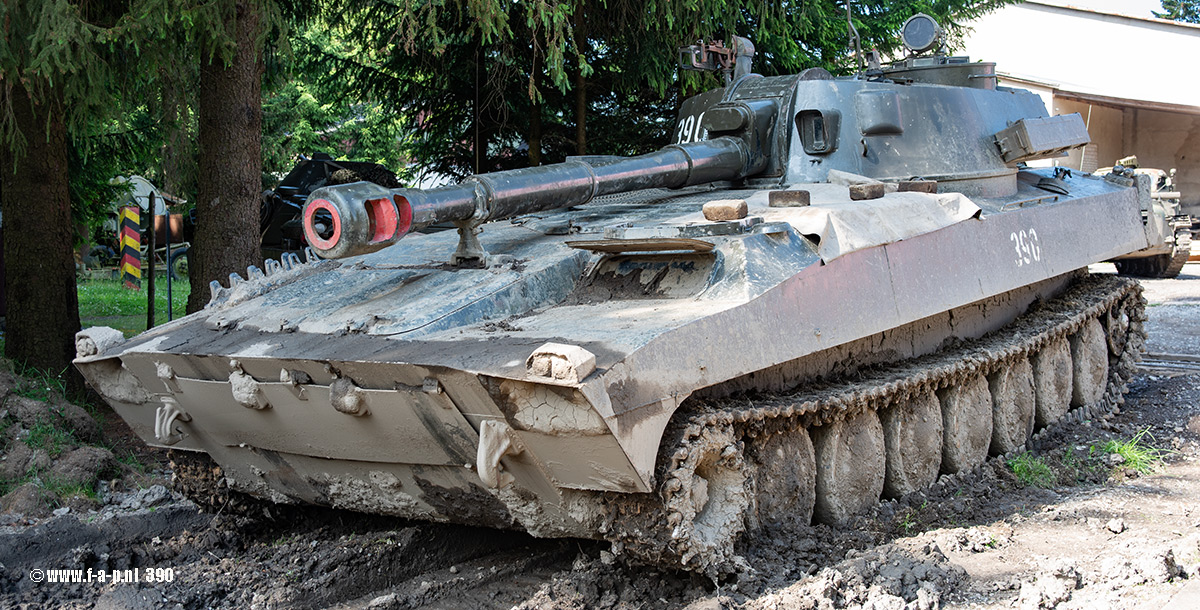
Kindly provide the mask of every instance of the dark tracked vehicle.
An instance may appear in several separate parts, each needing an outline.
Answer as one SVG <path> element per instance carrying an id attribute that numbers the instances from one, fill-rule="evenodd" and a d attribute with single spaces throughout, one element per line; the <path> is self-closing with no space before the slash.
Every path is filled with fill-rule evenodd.
<path id="1" fill-rule="evenodd" d="M 537 536 L 601 537 L 641 559 L 715 570 L 735 565 L 734 542 L 747 531 L 788 522 L 841 521 L 881 500 L 925 489 L 942 474 L 970 471 L 989 457 L 1021 449 L 1036 430 L 1107 409 L 1120 398 L 1142 340 L 1143 301 L 1136 283 L 1113 276 L 1088 276 L 1087 265 L 1150 246 L 1136 190 L 1101 178 L 1022 167 L 1089 141 L 1079 115 L 1049 117 L 1036 94 L 997 87 L 992 65 L 939 55 L 920 56 L 841 79 L 819 70 L 770 79 L 748 73 L 752 46 L 738 38 L 732 49 L 702 43 L 683 52 L 694 67 L 727 69 L 727 86 L 688 100 L 677 128 L 677 143 L 639 158 L 596 157 L 473 177 L 458 185 L 422 191 L 358 183 L 316 190 L 304 209 L 305 230 L 315 253 L 214 285 L 207 309 L 127 340 L 104 328 L 80 332 L 76 364 L 92 384 L 149 444 L 210 455 L 231 488 L 278 502 L 304 502 L 430 520 L 523 529 Z M 177 474 L 200 497 L 213 470 L 179 462 Z M 918 15 L 907 45 L 918 54 L 933 44 L 914 40 L 931 21 Z M 413 233 L 434 222 L 455 222 L 459 232 Z"/>

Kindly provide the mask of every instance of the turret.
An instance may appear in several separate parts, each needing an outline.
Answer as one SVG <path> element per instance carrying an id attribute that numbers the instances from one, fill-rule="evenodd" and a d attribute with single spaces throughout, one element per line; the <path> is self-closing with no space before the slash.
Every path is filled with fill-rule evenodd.
<path id="1" fill-rule="evenodd" d="M 302 213 L 307 241 L 322 258 L 340 258 L 378 251 L 412 232 L 436 223 L 455 223 L 461 236 L 452 264 L 487 258 L 476 236 L 480 224 L 521 215 L 584 204 L 599 196 L 655 188 L 678 188 L 720 181 L 739 181 L 751 188 L 786 188 L 798 184 L 826 182 L 832 169 L 890 183 L 918 178 L 937 182 L 938 191 L 958 192 L 973 198 L 1009 197 L 1017 192 L 1019 163 L 1060 156 L 1090 140 L 1079 114 L 1049 117 L 1039 96 L 1026 91 L 997 87 L 992 66 L 937 53 L 940 30 L 928 16 L 916 15 L 905 24 L 905 43 L 912 55 L 884 69 L 873 56 L 858 74 L 837 78 L 817 67 L 792 76 L 763 77 L 749 72 L 753 45 L 739 38 L 728 49 L 719 41 L 683 47 L 679 55 L 684 68 L 724 72 L 725 86 L 684 100 L 674 132 L 676 143 L 639 157 L 583 157 L 556 164 L 473 176 L 456 185 L 430 189 L 389 189 L 364 182 L 313 191 Z"/>

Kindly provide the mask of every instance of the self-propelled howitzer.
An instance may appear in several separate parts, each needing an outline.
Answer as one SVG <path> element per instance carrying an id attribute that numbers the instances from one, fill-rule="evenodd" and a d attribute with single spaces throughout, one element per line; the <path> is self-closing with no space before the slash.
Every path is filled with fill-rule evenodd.
<path id="1" fill-rule="evenodd" d="M 1142 338 L 1142 303 L 1135 283 L 1085 272 L 1088 265 L 1148 246 L 1136 189 L 1078 173 L 1022 166 L 1087 142 L 1079 116 L 1049 117 L 1036 94 L 996 86 L 992 66 L 934 54 L 839 79 L 819 70 L 768 79 L 745 71 L 749 45 L 692 47 L 694 62 L 730 65 L 730 84 L 687 101 L 676 125 L 676 144 L 635 158 L 580 158 L 561 164 L 472 177 L 459 185 L 421 191 L 357 183 L 313 192 L 303 215 L 314 254 L 306 263 L 290 257 L 215 287 L 206 309 L 125 341 L 115 330 L 89 329 L 79 334 L 77 367 L 148 444 L 176 449 L 179 479 L 201 501 L 216 498 L 209 468 L 197 468 L 183 456 L 208 454 L 232 489 L 278 502 L 305 502 L 413 518 L 522 529 L 536 535 L 604 538 L 641 559 L 704 569 L 734 565 L 734 541 L 756 528 L 844 520 L 881 500 L 920 491 L 944 474 L 967 472 L 991 457 L 1021 450 L 1035 431 L 1107 410 L 1123 391 Z M 435 222 L 454 222 L 458 232 L 412 233 Z"/>

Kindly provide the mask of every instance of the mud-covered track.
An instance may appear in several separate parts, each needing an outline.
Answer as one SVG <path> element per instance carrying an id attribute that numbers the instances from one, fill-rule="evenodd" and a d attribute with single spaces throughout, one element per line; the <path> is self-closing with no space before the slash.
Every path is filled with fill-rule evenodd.
<path id="1" fill-rule="evenodd" d="M 889 453 L 880 415 L 937 395 L 945 422 L 954 422 L 956 405 L 979 403 L 979 380 L 998 379 L 1025 362 L 1033 362 L 1039 429 L 1028 441 L 1034 442 L 1060 425 L 1102 415 L 1121 402 L 1144 342 L 1144 303 L 1138 283 L 1114 277 L 1092 276 L 1081 279 L 1062 296 L 1044 303 L 1000 331 L 926 356 L 862 372 L 853 378 L 810 384 L 790 395 L 731 398 L 694 404 L 668 427 L 660 454 L 658 498 L 610 497 L 611 523 L 605 534 L 615 547 L 646 561 L 714 571 L 735 569 L 741 559 L 734 554 L 734 543 L 744 531 L 757 527 L 761 518 L 789 508 L 803 521 L 815 512 L 818 521 L 837 522 L 880 501 L 888 475 L 884 454 Z M 961 432 L 945 432 L 938 469 L 922 471 L 929 484 L 940 471 L 940 485 L 983 464 L 989 452 L 1002 455 L 1024 447 L 990 447 L 992 418 L 972 417 L 959 413 Z M 797 466 L 780 469 L 779 460 L 796 460 Z"/>

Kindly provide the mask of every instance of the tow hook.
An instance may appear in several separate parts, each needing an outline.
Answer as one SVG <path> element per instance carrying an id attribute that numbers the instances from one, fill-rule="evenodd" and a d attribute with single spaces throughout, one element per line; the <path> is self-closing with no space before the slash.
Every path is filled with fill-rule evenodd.
<path id="1" fill-rule="evenodd" d="M 175 427 L 176 422 L 190 422 L 192 419 L 190 415 L 184 411 L 173 397 L 167 396 L 162 398 L 162 403 L 156 411 L 155 426 L 155 439 L 165 445 L 174 445 L 181 441 L 186 435 L 183 431 Z"/>
<path id="2" fill-rule="evenodd" d="M 489 488 L 497 489 L 505 487 L 512 483 L 515 479 L 512 474 L 504 472 L 499 460 L 506 456 L 513 456 L 521 454 L 523 450 L 508 424 L 500 421 L 488 420 L 482 423 L 480 431 L 480 439 L 477 457 L 477 467 L 480 480 Z"/>

